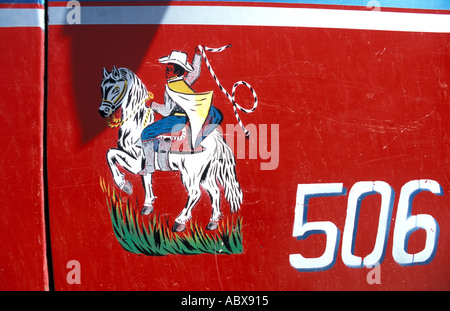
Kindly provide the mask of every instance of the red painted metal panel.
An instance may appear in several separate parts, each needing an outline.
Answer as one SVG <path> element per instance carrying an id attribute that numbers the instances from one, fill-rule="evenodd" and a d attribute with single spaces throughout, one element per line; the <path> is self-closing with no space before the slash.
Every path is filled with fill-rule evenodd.
<path id="1" fill-rule="evenodd" d="M 0 290 L 119 290 L 446 290 L 450 289 L 449 254 L 448 102 L 449 68 L 448 4 L 443 1 L 369 1 L 347 0 L 337 5 L 330 1 L 293 3 L 287 0 L 264 3 L 245 1 L 114 1 L 51 1 L 47 11 L 41 1 L 26 0 L 19 4 L 0 0 L 0 65 L 2 69 L 0 100 L 5 116 L 1 142 L 3 150 L 0 192 L 4 203 L 0 213 Z M 222 132 L 237 163 L 231 161 L 225 144 L 221 144 L 207 157 L 212 135 L 207 137 L 196 162 L 172 152 L 170 157 L 181 171 L 203 170 L 197 177 L 204 182 L 202 191 L 187 191 L 197 179 L 180 181 L 180 172 L 154 172 L 152 183 L 156 198 L 152 215 L 140 215 L 146 192 L 142 186 L 142 176 L 121 170 L 134 189 L 114 181 L 107 160 L 107 151 L 117 146 L 119 135 L 139 135 L 144 126 L 129 132 L 109 128 L 98 112 L 100 104 L 123 104 L 124 93 L 108 87 L 113 84 L 132 86 L 131 80 L 121 81 L 126 67 L 139 77 L 157 103 L 165 103 L 166 67 L 157 60 L 175 50 L 187 52 L 190 62 L 198 46 L 220 47 L 232 44 L 222 52 L 205 51 L 211 64 L 202 63 L 202 72 L 192 89 L 198 92 L 214 91 L 213 105 L 223 112 Z M 201 194 L 183 233 L 171 232 L 174 223 L 190 217 L 178 216 L 187 200 Z M 220 181 L 222 218 L 216 230 L 209 230 L 218 216 L 210 212 L 215 182 Z M 147 117 L 145 95 L 136 114 L 122 122 Z M 231 214 L 229 200 L 236 205 L 241 191 L 244 197 L 239 211 Z M 237 114 L 252 135 L 246 140 L 236 119 Z M 227 97 L 221 91 L 210 69 L 214 70 L 224 89 L 233 94 Z M 127 155 L 121 166 L 140 164 Z M 45 224 L 45 192 L 50 222 Z M 250 110 L 234 109 L 230 99 Z M 48 12 L 50 26 L 44 26 L 44 9 Z M 44 104 L 48 105 L 47 125 L 44 121 Z M 48 64 L 44 59 L 44 46 L 48 46 Z M 48 168 L 48 185 L 44 179 L 44 170 Z M 233 93 L 233 83 L 243 81 Z M 47 233 L 51 233 L 51 245 L 47 245 Z M 47 263 L 47 247 L 53 257 Z M 48 150 L 43 135 L 46 126 Z"/>
<path id="2" fill-rule="evenodd" d="M 59 290 L 412 290 L 450 289 L 447 259 L 449 255 L 448 170 L 448 34 L 432 33 L 287 27 L 148 25 L 51 25 L 50 29 L 48 137 L 49 196 L 55 287 Z M 256 130 L 246 144 L 244 153 L 237 145 L 240 128 L 233 132 L 226 131 L 226 124 L 237 124 L 232 105 L 220 91 L 205 65 L 194 89 L 200 91 L 215 90 L 214 103 L 224 114 L 223 127 L 228 144 L 235 135 L 233 153 L 237 157 L 236 171 L 243 193 L 243 202 L 238 214 L 242 219 L 243 253 L 228 255 L 216 254 L 149 256 L 125 251 L 115 236 L 108 207 L 110 203 L 102 188 L 119 193 L 124 202 L 129 201 L 138 221 L 148 225 L 156 214 L 170 229 L 188 196 L 177 172 L 156 172 L 153 177 L 153 187 L 156 194 L 155 211 L 149 216 L 138 215 L 144 196 L 140 175 L 125 174 L 133 185 L 134 194 L 128 195 L 115 187 L 106 159 L 106 152 L 117 144 L 118 129 L 108 129 L 98 110 L 102 96 L 100 89 L 103 66 L 111 73 L 113 66 L 130 68 L 140 78 L 159 103 L 163 102 L 165 79 L 164 67 L 157 59 L 175 50 L 187 51 L 190 61 L 198 44 L 219 47 L 230 43 L 232 47 L 221 53 L 207 53 L 213 67 L 224 87 L 230 92 L 234 81 L 246 80 L 258 94 L 259 105 L 253 114 L 240 114 L 245 124 Z M 349 198 L 353 187 L 358 181 L 385 181 L 393 195 L 383 259 L 380 267 L 381 284 L 372 284 L 368 280 L 371 268 L 350 268 L 342 259 L 343 241 L 350 242 L 345 221 L 350 209 Z M 433 179 L 443 188 L 443 197 L 426 190 L 414 197 L 412 215 L 429 214 L 438 222 L 440 230 L 435 256 L 430 262 L 420 265 L 400 265 L 393 257 L 393 238 L 402 188 L 410 180 Z M 313 234 L 302 241 L 293 236 L 298 184 L 342 183 L 347 190 L 346 194 L 310 199 L 307 222 L 329 221 L 338 228 L 340 237 L 335 262 L 323 271 L 298 271 L 290 260 L 290 255 L 301 254 L 305 257 L 319 257 L 325 250 L 326 234 Z M 361 203 L 351 253 L 362 258 L 371 253 L 377 240 L 381 195 L 371 193 Z M 193 212 L 193 222 L 204 228 L 209 221 L 211 206 L 206 192 L 202 191 L 202 197 Z M 425 230 L 417 230 L 408 238 L 407 253 L 419 253 L 426 243 Z M 240 87 L 235 97 L 243 107 L 252 107 L 252 93 Z M 229 206 L 222 194 L 224 219 L 231 221 Z M 66 278 L 78 271 L 81 277 L 79 284 Z M 79 266 L 66 264 L 75 259 Z"/>
<path id="3" fill-rule="evenodd" d="M 226 290 L 230 291 L 257 290 L 450 290 L 449 251 L 448 105 L 449 6 L 442 2 L 388 2 L 347 0 L 338 5 L 326 0 L 312 4 L 279 0 L 274 3 L 203 1 L 117 1 L 113 3 L 89 1 L 51 1 L 48 8 L 49 26 L 44 25 L 44 4 L 31 0 L 17 5 L 0 1 L 0 64 L 2 71 L 0 99 L 5 115 L 1 186 L 4 207 L 0 213 L 0 290 Z M 189 120 L 185 140 L 174 137 L 170 154 L 163 151 L 168 141 L 157 139 L 156 173 L 139 174 L 153 154 L 146 147 L 154 126 L 186 115 Z M 223 122 L 192 151 L 189 142 L 197 125 L 211 125 L 223 116 Z M 168 58 L 190 70 L 179 51 L 185 52 L 194 69 L 185 78 L 170 80 L 177 67 L 166 66 Z M 197 65 L 202 56 L 201 75 L 195 80 Z M 165 111 L 174 103 L 176 107 L 168 118 Z M 222 113 L 210 108 L 209 91 L 213 91 L 212 105 Z M 257 303 L 264 305 L 268 296 L 261 296 Z M 179 304 L 197 304 L 183 298 Z M 241 125 L 251 134 L 247 139 Z M 230 305 L 229 297 L 219 303 Z M 49 60 L 45 64 L 45 45 Z M 174 171 L 163 171 L 167 165 Z"/>
<path id="4" fill-rule="evenodd" d="M 48 278 L 46 256 L 46 245 L 44 211 L 43 162 L 43 120 L 44 76 L 44 31 L 39 27 L 12 27 L 0 27 L 0 67 L 2 67 L 0 101 L 3 113 L 3 127 L 0 143 L 2 147 L 0 187 L 0 195 L 2 199 L 2 207 L 0 213 L 0 237 L 2 249 L 0 253 L 0 290 L 48 290 Z"/>

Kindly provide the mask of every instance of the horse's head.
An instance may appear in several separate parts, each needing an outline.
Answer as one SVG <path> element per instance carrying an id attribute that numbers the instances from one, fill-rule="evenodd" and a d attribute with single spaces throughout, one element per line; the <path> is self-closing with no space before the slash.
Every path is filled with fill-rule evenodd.
<path id="1" fill-rule="evenodd" d="M 104 67 L 103 70 L 103 79 L 101 83 L 102 100 L 99 108 L 99 112 L 101 116 L 105 118 L 108 117 L 121 106 L 125 97 L 127 90 L 127 81 L 120 69 L 118 69 L 114 66 L 112 71 L 108 72 Z"/>

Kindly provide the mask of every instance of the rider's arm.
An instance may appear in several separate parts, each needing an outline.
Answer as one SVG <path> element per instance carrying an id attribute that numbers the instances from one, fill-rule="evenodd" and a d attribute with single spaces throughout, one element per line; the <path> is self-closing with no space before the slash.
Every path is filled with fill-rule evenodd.
<path id="1" fill-rule="evenodd" d="M 153 102 L 151 105 L 151 109 L 157 113 L 164 115 L 167 115 L 166 109 L 165 105 L 156 103 L 157 102 Z"/>
<path id="2" fill-rule="evenodd" d="M 194 84 L 194 83 L 200 75 L 201 71 L 201 67 L 202 55 L 198 53 L 196 53 L 193 58 L 192 65 L 194 69 L 193 71 L 188 73 L 184 79 L 187 84 L 190 85 Z"/>
<path id="3" fill-rule="evenodd" d="M 151 109 L 165 117 L 171 114 L 171 113 L 174 108 L 175 104 L 171 98 L 169 97 L 167 93 L 165 93 L 164 98 L 164 104 L 159 104 L 155 102 L 152 102 L 151 107 Z"/>

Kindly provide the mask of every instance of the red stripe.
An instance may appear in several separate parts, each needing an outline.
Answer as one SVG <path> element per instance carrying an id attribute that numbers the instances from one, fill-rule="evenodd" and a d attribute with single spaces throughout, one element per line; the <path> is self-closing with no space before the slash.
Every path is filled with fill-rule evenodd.
<path id="1" fill-rule="evenodd" d="M 350 10 L 369 11 L 374 10 L 363 6 L 333 5 L 312 4 L 290 3 L 274 3 L 266 2 L 262 3 L 258 2 L 221 2 L 213 1 L 215 2 L 203 1 L 200 2 L 196 1 L 150 1 L 115 1 L 111 2 L 92 1 L 80 3 L 81 6 L 89 6 L 87 7 L 96 6 L 225 6 L 258 7 L 305 8 L 344 10 Z M 381 7 L 379 11 L 388 12 L 421 13 L 436 14 L 449 14 L 450 10 L 418 9 Z M 49 2 L 49 7 L 64 7 L 68 4 L 65 2 Z"/>
<path id="2" fill-rule="evenodd" d="M 35 3 L 0 3 L 0 9 L 44 9 L 44 5 Z"/>

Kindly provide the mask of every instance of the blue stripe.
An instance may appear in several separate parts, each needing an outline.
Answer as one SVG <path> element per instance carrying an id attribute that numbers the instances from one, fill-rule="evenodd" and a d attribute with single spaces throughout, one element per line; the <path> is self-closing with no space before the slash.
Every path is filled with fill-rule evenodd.
<path id="1" fill-rule="evenodd" d="M 269 3 L 303 4 L 328 5 L 337 5 L 352 6 L 367 7 L 368 3 L 372 3 L 381 8 L 396 8 L 417 9 L 450 10 L 450 0 L 343 0 L 339 1 L 333 0 L 259 0 L 205 0 L 208 2 L 236 2 Z M 104 2 L 121 1 L 119 2 L 136 1 L 135 0 L 79 0 L 80 4 L 84 2 L 100 1 Z M 41 3 L 46 0 L 24 0 L 19 2 L 32 3 Z M 67 2 L 67 0 L 49 0 L 48 3 L 57 2 Z M 144 2 L 155 2 L 161 0 L 138 0 Z M 192 0 L 177 0 L 171 2 L 179 2 L 190 1 Z M 7 0 L 0 0 L 0 4 L 2 1 L 9 3 Z M 205 1 L 198 0 L 199 3 Z"/>
<path id="2" fill-rule="evenodd" d="M 32 8 L 18 9 L 4 8 L 0 8 L 0 28 L 7 27 L 40 27 L 43 31 L 45 27 L 44 9 Z"/>

